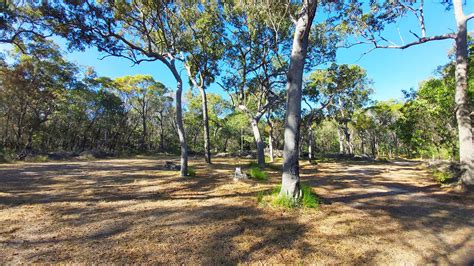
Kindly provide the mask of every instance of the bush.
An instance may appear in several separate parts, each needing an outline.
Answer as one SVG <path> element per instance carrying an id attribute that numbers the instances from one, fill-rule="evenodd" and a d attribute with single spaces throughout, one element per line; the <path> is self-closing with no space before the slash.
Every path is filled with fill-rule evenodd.
<path id="1" fill-rule="evenodd" d="M 454 175 L 453 173 L 449 171 L 445 171 L 435 170 L 433 173 L 434 176 L 436 181 L 443 184 L 449 183 L 453 181 L 454 179 Z"/>
<path id="2" fill-rule="evenodd" d="M 4 163 L 8 161 L 7 158 L 6 153 L 3 147 L 4 146 L 0 146 L 0 163 Z"/>
<path id="3" fill-rule="evenodd" d="M 188 167 L 188 176 L 193 177 L 195 177 L 197 173 L 196 174 L 196 170 L 192 167 Z"/>
<path id="4" fill-rule="evenodd" d="M 249 176 L 254 179 L 260 181 L 266 181 L 268 180 L 268 176 L 266 172 L 258 167 L 253 167 L 249 169 Z"/>
<path id="5" fill-rule="evenodd" d="M 302 185 L 301 187 L 303 196 L 302 197 L 302 203 L 304 207 L 309 208 L 317 208 L 319 205 L 319 199 L 315 193 L 313 193 L 311 187 L 306 185 Z"/>

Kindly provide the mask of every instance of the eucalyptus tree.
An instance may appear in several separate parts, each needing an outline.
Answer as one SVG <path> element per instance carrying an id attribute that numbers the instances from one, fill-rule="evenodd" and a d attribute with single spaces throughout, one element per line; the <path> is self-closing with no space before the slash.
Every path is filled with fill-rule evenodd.
<path id="1" fill-rule="evenodd" d="M 19 156 L 21 160 L 32 151 L 33 145 L 33 138 L 39 131 L 42 125 L 48 121 L 55 110 L 57 109 L 59 102 L 64 101 L 65 90 L 74 87 L 76 82 L 77 67 L 63 58 L 60 52 L 59 47 L 50 41 L 43 40 L 38 42 L 30 42 L 25 47 L 27 54 L 17 54 L 13 58 L 13 64 L 1 66 L 1 81 L 0 100 L 1 109 L 5 111 L 11 127 L 15 130 L 16 138 L 16 150 L 21 152 Z"/>
<path id="2" fill-rule="evenodd" d="M 180 34 L 185 28 L 184 21 L 180 18 L 180 14 L 185 11 L 181 1 L 148 1 L 144 0 L 124 1 L 98 1 L 86 0 L 81 2 L 69 1 L 43 1 L 40 7 L 44 18 L 54 31 L 68 40 L 69 47 L 81 50 L 88 46 L 95 46 L 107 56 L 114 56 L 128 59 L 135 64 L 152 61 L 158 61 L 168 67 L 176 82 L 175 100 L 176 104 L 176 127 L 179 139 L 181 152 L 181 175 L 186 177 L 188 166 L 188 156 L 186 138 L 182 117 L 182 79 L 178 70 L 177 61 L 183 60 L 182 54 L 185 50 L 187 35 Z"/>
<path id="3" fill-rule="evenodd" d="M 157 83 L 151 75 L 136 75 L 134 76 L 126 76 L 115 79 L 115 83 L 117 84 L 116 88 L 121 96 L 126 99 L 126 102 L 137 112 L 141 119 L 142 129 L 142 134 L 140 142 L 140 150 L 143 151 L 149 149 L 148 136 L 149 138 L 148 125 L 149 121 L 151 121 L 152 115 L 159 109 L 162 104 L 164 95 L 166 92 L 166 87 L 158 81 Z"/>
<path id="4" fill-rule="evenodd" d="M 44 40 L 52 35 L 47 26 L 42 19 L 41 14 L 35 7 L 35 5 L 30 4 L 30 1 L 13 0 L 9 1 L 0 1 L 0 43 L 10 44 L 17 48 L 20 52 L 24 53 L 28 52 L 26 47 L 27 43 L 36 40 Z"/>
<path id="5" fill-rule="evenodd" d="M 369 97 L 371 90 L 368 86 L 370 85 L 370 81 L 367 76 L 366 71 L 359 66 L 355 65 L 342 65 L 332 64 L 328 69 L 320 70 L 316 70 L 310 74 L 307 91 L 310 99 L 314 99 L 315 97 L 319 97 L 327 99 L 325 104 L 323 105 L 327 111 L 327 115 L 334 117 L 338 123 L 338 132 L 340 147 L 340 153 L 349 154 L 354 154 L 354 147 L 350 130 L 348 125 L 351 121 L 356 110 L 361 108 L 369 102 Z"/>
<path id="6" fill-rule="evenodd" d="M 280 195 L 284 197 L 289 197 L 295 199 L 299 199 L 301 195 L 299 171 L 299 148 L 301 111 L 303 76 L 308 49 L 310 32 L 313 21 L 315 17 L 318 4 L 318 0 L 303 0 L 295 16 L 291 16 L 294 24 L 294 34 L 289 67 L 287 74 L 286 91 L 287 89 L 286 118 L 284 136 L 284 150 L 283 154 L 284 158 L 283 164 L 282 185 Z"/>
<path id="7" fill-rule="evenodd" d="M 474 186 L 474 146 L 472 138 L 471 108 L 468 93 L 468 34 L 467 25 L 468 21 L 474 18 L 474 13 L 468 14 L 463 13 L 463 0 L 449 0 L 441 1 L 449 10 L 453 10 L 454 18 L 456 25 L 456 30 L 442 34 L 429 35 L 425 20 L 424 0 L 418 1 L 396 1 L 372 2 L 369 10 L 365 10 L 362 1 L 358 2 L 354 1 L 348 10 L 341 15 L 345 17 L 345 25 L 350 25 L 353 27 L 344 27 L 359 37 L 355 44 L 369 44 L 375 49 L 404 49 L 429 42 L 444 40 L 454 40 L 455 48 L 455 94 L 456 116 L 458 131 L 460 162 L 461 168 L 463 172 L 461 180 L 462 185 Z M 400 19 L 409 17 L 410 13 L 418 22 L 419 28 L 410 30 L 412 39 L 399 45 L 383 37 L 383 33 L 387 24 L 397 23 Z"/>
<path id="8" fill-rule="evenodd" d="M 289 28 L 290 24 L 286 16 L 287 1 L 277 1 L 270 6 L 260 3 L 237 4 L 226 6 L 226 21 L 227 31 L 225 60 L 229 70 L 224 74 L 222 87 L 229 93 L 233 106 L 246 115 L 250 123 L 257 149 L 257 161 L 260 166 L 264 166 L 265 162 L 264 149 L 265 147 L 259 124 L 264 115 L 274 107 L 282 102 L 280 93 L 283 89 L 284 80 L 283 79 L 286 72 L 286 63 L 288 59 Z"/>
<path id="9" fill-rule="evenodd" d="M 181 18 L 185 21 L 185 33 L 181 33 L 189 35 L 185 51 L 184 63 L 191 85 L 199 90 L 202 100 L 202 114 L 204 138 L 204 143 L 205 159 L 208 164 L 211 164 L 211 148 L 209 122 L 208 105 L 206 89 L 215 79 L 219 74 L 219 62 L 224 52 L 224 21 L 222 15 L 222 7 L 218 1 L 211 1 L 207 2 L 189 2 L 182 7 L 183 11 Z"/>

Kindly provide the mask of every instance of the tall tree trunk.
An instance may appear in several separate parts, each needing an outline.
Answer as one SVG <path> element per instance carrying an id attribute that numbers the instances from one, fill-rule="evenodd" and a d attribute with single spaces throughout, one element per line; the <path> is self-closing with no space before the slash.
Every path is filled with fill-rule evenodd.
<path id="1" fill-rule="evenodd" d="M 223 152 L 227 152 L 227 147 L 229 138 L 226 137 L 225 139 L 223 148 Z"/>
<path id="2" fill-rule="evenodd" d="M 175 68 L 175 77 L 177 81 L 176 98 L 176 121 L 178 134 L 180 142 L 181 152 L 181 176 L 183 177 L 188 175 L 188 151 L 185 133 L 182 116 L 182 105 L 181 101 L 182 93 L 182 81 Z"/>
<path id="3" fill-rule="evenodd" d="M 140 142 L 140 150 L 143 151 L 145 150 L 146 146 L 147 127 L 146 123 L 146 119 L 145 115 L 142 115 L 142 126 L 143 130 Z"/>
<path id="4" fill-rule="evenodd" d="M 205 159 L 206 163 L 211 164 L 211 150 L 210 141 L 209 124 L 208 111 L 207 100 L 207 96 L 206 92 L 204 88 L 200 87 L 199 90 L 201 94 L 202 100 L 202 109 L 203 117 L 204 137 L 204 145 Z"/>
<path id="5" fill-rule="evenodd" d="M 342 128 L 339 126 L 338 125 L 337 129 L 339 145 L 339 153 L 341 154 L 345 154 L 346 152 L 344 142 L 344 136 Z"/>
<path id="6" fill-rule="evenodd" d="M 314 142 L 313 138 L 314 138 L 313 134 L 313 130 L 310 124 L 309 129 L 308 142 L 308 157 L 310 160 L 313 159 L 313 150 Z"/>
<path id="7" fill-rule="evenodd" d="M 371 149 L 372 157 L 375 159 L 377 156 L 376 139 L 376 136 L 375 138 L 374 134 L 371 134 Z"/>
<path id="8" fill-rule="evenodd" d="M 466 185 L 474 186 L 474 170 L 473 153 L 474 151 L 472 135 L 472 128 L 470 114 L 469 101 L 467 95 L 467 69 L 468 65 L 467 60 L 468 53 L 467 46 L 467 19 L 462 10 L 462 0 L 453 0 L 454 10 L 458 30 L 455 41 L 456 43 L 456 66 L 455 70 L 456 84 L 455 96 L 456 112 L 456 117 L 458 126 L 459 142 L 460 165 L 462 171 L 461 182 Z"/>
<path id="9" fill-rule="evenodd" d="M 305 61 L 307 53 L 308 39 L 312 23 L 315 15 L 317 4 L 317 0 L 305 0 L 301 9 L 301 13 L 298 18 L 296 24 L 291 55 L 290 64 L 287 76 L 287 82 L 286 86 L 287 92 L 287 105 L 286 118 L 284 134 L 284 156 L 282 180 L 282 184 L 280 196 L 285 196 L 297 199 L 301 197 L 299 170 L 299 141 L 301 113 L 302 87 L 302 81 Z"/>
<path id="10" fill-rule="evenodd" d="M 162 111 L 160 111 L 160 120 L 159 118 L 160 126 L 160 151 L 163 152 L 164 150 L 164 131 L 163 118 Z"/>
<path id="11" fill-rule="evenodd" d="M 263 141 L 261 137 L 260 131 L 258 127 L 258 122 L 256 119 L 252 118 L 251 121 L 251 125 L 255 141 L 257 149 L 257 162 L 260 167 L 264 167 L 265 165 L 264 145 Z"/>
<path id="12" fill-rule="evenodd" d="M 273 124 L 269 117 L 268 120 L 268 124 L 270 129 L 269 130 L 269 141 L 268 139 L 269 145 L 269 152 L 270 162 L 272 162 L 274 161 L 273 146 L 273 138 L 274 140 L 273 133 Z"/>
<path id="13" fill-rule="evenodd" d="M 353 153 L 353 146 L 352 141 L 351 134 L 347 125 L 347 123 L 344 123 L 343 131 L 344 133 L 346 145 L 346 150 L 349 155 L 352 155 Z"/>

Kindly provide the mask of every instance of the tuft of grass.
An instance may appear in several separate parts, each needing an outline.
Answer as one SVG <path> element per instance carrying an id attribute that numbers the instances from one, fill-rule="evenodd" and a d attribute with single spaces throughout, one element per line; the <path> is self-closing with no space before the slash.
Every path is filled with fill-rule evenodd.
<path id="1" fill-rule="evenodd" d="M 263 202 L 263 200 L 265 196 L 265 191 L 258 191 L 257 194 L 257 202 L 258 204 L 262 204 Z"/>
<path id="2" fill-rule="evenodd" d="M 301 201 L 302 205 L 306 208 L 317 208 L 319 205 L 320 200 L 319 199 L 315 193 L 313 193 L 311 187 L 306 185 L 301 185 L 302 195 L 303 193 Z"/>
<path id="3" fill-rule="evenodd" d="M 453 173 L 449 171 L 445 171 L 435 170 L 433 173 L 435 180 L 440 183 L 443 184 L 449 183 L 454 180 L 454 175 Z"/>
<path id="4" fill-rule="evenodd" d="M 253 167 L 249 169 L 249 176 L 254 179 L 260 181 L 266 181 L 268 180 L 268 176 L 266 172 L 258 167 Z"/>
<path id="5" fill-rule="evenodd" d="M 272 188 L 270 192 L 260 191 L 257 194 L 257 201 L 259 204 L 263 204 L 267 202 L 272 206 L 277 207 L 282 207 L 287 209 L 300 208 L 318 208 L 320 204 L 320 200 L 316 194 L 312 192 L 311 186 L 301 184 L 302 197 L 300 199 L 296 200 L 291 197 L 284 195 L 280 195 L 281 185 L 278 185 Z"/>
<path id="6" fill-rule="evenodd" d="M 195 177 L 197 173 L 195 169 L 192 167 L 188 167 L 188 176 L 193 177 Z"/>
<path id="7" fill-rule="evenodd" d="M 297 207 L 300 206 L 300 201 L 298 200 L 296 200 L 286 195 L 278 195 L 272 199 L 272 205 L 285 208 L 288 209 L 292 209 Z"/>

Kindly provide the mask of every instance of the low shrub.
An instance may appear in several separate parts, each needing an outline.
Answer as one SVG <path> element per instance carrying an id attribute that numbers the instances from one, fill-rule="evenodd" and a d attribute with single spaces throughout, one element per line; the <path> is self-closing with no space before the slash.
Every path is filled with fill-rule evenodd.
<path id="1" fill-rule="evenodd" d="M 253 167 L 249 169 L 249 176 L 254 179 L 260 181 L 266 181 L 268 180 L 268 176 L 266 172 L 258 167 Z"/>
<path id="2" fill-rule="evenodd" d="M 449 183 L 453 181 L 454 179 L 455 178 L 453 173 L 449 171 L 434 170 L 433 175 L 436 181 L 443 184 Z"/>
<path id="3" fill-rule="evenodd" d="M 195 177 L 197 173 L 195 169 L 192 167 L 188 167 L 188 176 L 193 177 Z"/>

